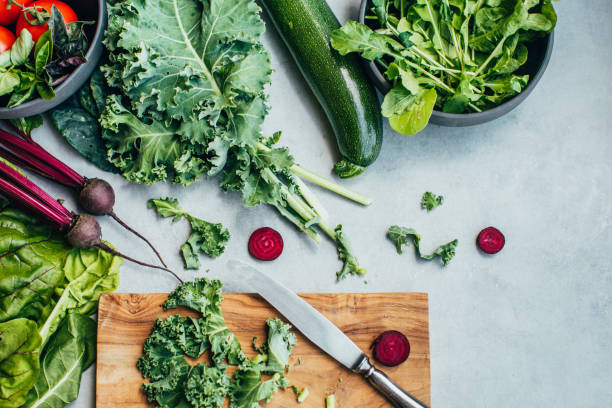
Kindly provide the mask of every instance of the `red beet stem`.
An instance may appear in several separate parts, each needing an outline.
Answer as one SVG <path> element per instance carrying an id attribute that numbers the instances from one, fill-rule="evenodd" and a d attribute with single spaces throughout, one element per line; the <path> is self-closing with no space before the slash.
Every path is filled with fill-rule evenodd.
<path id="1" fill-rule="evenodd" d="M 31 195 L 18 188 L 2 177 L 0 177 L 0 193 L 23 209 L 43 218 L 59 230 L 65 230 L 69 228 L 71 224 L 71 217 L 58 213 Z"/>
<path id="2" fill-rule="evenodd" d="M 479 234 L 477 238 L 477 242 L 482 251 L 488 254 L 494 254 L 500 251 L 504 247 L 505 243 L 505 238 L 503 234 L 499 230 L 494 227 L 490 226 L 482 230 Z"/>
<path id="3" fill-rule="evenodd" d="M 17 156 L 31 168 L 44 176 L 58 181 L 70 187 L 81 187 L 86 179 L 80 175 L 63 162 L 56 158 L 35 142 L 30 137 L 26 140 L 4 131 L 0 130 L 0 144 Z"/>
<path id="4" fill-rule="evenodd" d="M 253 232 L 249 240 L 248 249 L 252 256 L 260 260 L 267 261 L 273 260 L 279 257 L 283 250 L 284 245 L 282 237 L 276 230 L 268 227 L 262 227 Z"/>
<path id="5" fill-rule="evenodd" d="M 7 185 L 10 185 L 14 188 L 10 189 L 16 195 L 18 190 L 25 194 L 17 194 L 22 197 L 30 197 L 32 202 L 37 201 L 58 217 L 55 218 L 62 221 L 59 226 L 68 224 L 69 226 L 72 217 L 70 212 L 57 201 L 31 181 L 8 165 L 0 161 L 0 174 L 4 179 Z"/>
<path id="6" fill-rule="evenodd" d="M 410 344 L 405 335 L 398 331 L 390 330 L 382 333 L 375 341 L 373 345 L 374 349 L 374 358 L 382 364 L 390 367 L 398 365 L 404 362 L 408 358 L 410 351 Z"/>
<path id="7" fill-rule="evenodd" d="M 181 284 L 185 282 L 175 273 L 175 272 L 168 268 L 143 262 L 130 257 L 119 252 L 110 247 L 102 242 L 101 242 L 95 246 L 116 256 L 118 256 L 139 265 L 151 268 L 162 270 L 167 272 L 174 276 Z"/>

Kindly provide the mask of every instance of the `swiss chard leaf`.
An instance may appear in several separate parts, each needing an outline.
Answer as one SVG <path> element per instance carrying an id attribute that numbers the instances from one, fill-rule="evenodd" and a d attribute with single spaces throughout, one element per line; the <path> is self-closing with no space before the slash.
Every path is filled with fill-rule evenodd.
<path id="1" fill-rule="evenodd" d="M 26 395 L 37 380 L 40 369 L 39 356 L 39 349 L 41 340 L 36 323 L 30 319 L 18 318 L 0 324 L 0 399 L 3 407 L 10 408 L 21 407 L 26 399 Z"/>
<path id="2" fill-rule="evenodd" d="M 55 333 L 42 352 L 41 361 L 41 371 L 36 383 L 27 396 L 27 400 L 23 408 L 38 407 L 61 408 L 78 397 L 82 372 L 90 366 L 95 359 L 96 335 L 96 322 L 87 316 L 75 313 L 68 313 Z"/>

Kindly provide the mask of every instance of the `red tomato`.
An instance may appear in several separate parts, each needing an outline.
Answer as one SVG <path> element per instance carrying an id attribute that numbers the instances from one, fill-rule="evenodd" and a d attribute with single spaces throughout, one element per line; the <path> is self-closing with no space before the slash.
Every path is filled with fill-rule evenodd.
<path id="1" fill-rule="evenodd" d="M 70 6 L 61 1 L 55 0 L 39 0 L 30 4 L 30 7 L 36 7 L 36 10 L 45 10 L 49 13 L 51 13 L 53 4 L 55 5 L 64 18 L 66 24 L 74 22 L 78 20 L 77 16 Z M 25 28 L 31 33 L 33 41 L 36 43 L 41 35 L 48 30 L 48 25 L 47 23 L 40 25 L 30 25 L 26 20 L 23 13 L 21 13 L 17 21 L 16 32 L 19 34 Z M 32 21 L 32 17 L 28 15 L 28 18 Z"/>
<path id="2" fill-rule="evenodd" d="M 0 0 L 0 25 L 4 25 L 4 26 L 13 24 L 17 19 L 20 13 L 21 9 L 18 5 L 12 4 L 8 10 L 7 8 L 8 0 Z M 28 6 L 32 0 L 13 0 L 16 2 L 24 6 Z"/>
<path id="3" fill-rule="evenodd" d="M 11 48 L 16 39 L 15 35 L 9 30 L 6 28 L 2 26 L 0 26 L 0 53 L 2 53 L 7 50 Z"/>

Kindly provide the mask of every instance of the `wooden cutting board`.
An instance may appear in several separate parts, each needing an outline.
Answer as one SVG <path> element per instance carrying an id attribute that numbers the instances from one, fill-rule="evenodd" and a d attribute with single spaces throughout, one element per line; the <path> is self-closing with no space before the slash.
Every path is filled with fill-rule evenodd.
<path id="1" fill-rule="evenodd" d="M 386 330 L 399 330 L 408 337 L 411 347 L 409 359 L 398 367 L 390 368 L 381 367 L 392 379 L 418 399 L 430 406 L 430 375 L 427 295 L 422 293 L 383 293 L 377 294 L 300 294 L 303 298 L 333 322 L 371 357 L 370 346 L 377 335 Z M 135 365 L 142 352 L 143 342 L 148 335 L 156 318 L 176 313 L 195 315 L 183 308 L 163 313 L 161 306 L 167 294 L 104 294 L 100 297 L 98 316 L 97 381 L 96 408 L 144 408 L 149 406 L 140 387 L 143 380 Z M 295 330 L 298 342 L 291 355 L 287 377 L 291 383 L 300 388 L 307 387 L 311 395 L 299 407 L 323 408 L 325 395 L 335 394 L 337 408 L 390 407 L 389 403 L 372 389 L 365 380 L 345 369 Z M 225 294 L 222 306 L 227 326 L 235 333 L 247 355 L 251 357 L 255 354 L 251 346 L 252 337 L 257 336 L 261 340 L 266 338 L 264 324 L 267 318 L 281 315 L 258 295 L 248 294 Z M 265 407 L 292 408 L 298 406 L 294 393 L 289 389 L 277 393 Z"/>

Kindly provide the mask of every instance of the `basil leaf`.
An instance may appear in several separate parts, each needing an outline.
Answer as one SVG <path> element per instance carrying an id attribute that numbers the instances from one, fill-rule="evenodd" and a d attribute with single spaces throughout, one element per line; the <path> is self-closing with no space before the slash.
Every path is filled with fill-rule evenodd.
<path id="1" fill-rule="evenodd" d="M 8 71 L 0 73 L 0 96 L 9 94 L 15 90 L 19 85 L 21 81 L 19 75 L 11 71 Z"/>

